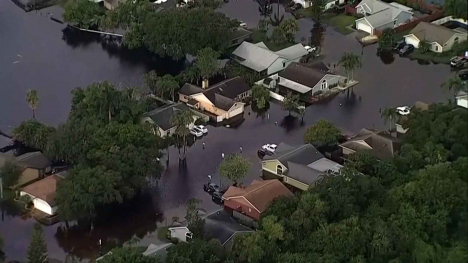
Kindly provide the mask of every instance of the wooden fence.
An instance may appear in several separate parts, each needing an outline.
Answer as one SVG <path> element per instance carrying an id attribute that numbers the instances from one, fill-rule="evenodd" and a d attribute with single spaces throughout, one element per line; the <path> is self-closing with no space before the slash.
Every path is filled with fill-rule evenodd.
<path id="1" fill-rule="evenodd" d="M 441 18 L 444 17 L 444 11 L 439 10 L 430 15 L 417 19 L 414 20 L 410 22 L 399 26 L 393 29 L 395 33 L 403 32 L 404 31 L 409 30 L 415 27 L 421 22 L 430 22 Z M 379 37 L 380 37 L 383 31 L 375 29 L 373 33 Z"/>

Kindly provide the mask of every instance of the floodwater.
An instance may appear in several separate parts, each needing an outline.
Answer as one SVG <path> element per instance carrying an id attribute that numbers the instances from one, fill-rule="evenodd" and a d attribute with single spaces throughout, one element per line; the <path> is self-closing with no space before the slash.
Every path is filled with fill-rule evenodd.
<path id="1" fill-rule="evenodd" d="M 209 134 L 198 140 L 188 149 L 186 165 L 178 165 L 176 149 L 171 148 L 169 165 L 158 183 L 148 189 L 149 193 L 125 205 L 108 211 L 96 224 L 92 233 L 74 225 L 68 233 L 64 232 L 64 223 L 44 228 L 50 258 L 63 260 L 68 252 L 84 259 L 94 258 L 99 254 L 99 250 L 106 251 L 116 244 L 122 244 L 135 236 L 143 240 L 139 243 L 145 245 L 158 242 L 155 232 L 158 226 L 166 225 L 175 215 L 182 219 L 185 214 L 185 204 L 189 198 L 197 198 L 203 201 L 202 206 L 209 213 L 219 208 L 201 188 L 207 181 L 207 175 L 212 173 L 214 182 L 220 182 L 215 173 L 222 155 L 240 151 L 239 147 L 243 148 L 242 155 L 252 161 L 252 168 L 243 183 L 249 183 L 260 176 L 260 166 L 257 150 L 265 143 L 301 143 L 305 129 L 319 119 L 328 119 L 349 135 L 364 127 L 379 128 L 384 126 L 379 113 L 379 108 L 413 105 L 417 100 L 429 103 L 446 101 L 451 95 L 442 93 L 440 85 L 450 73 L 450 67 L 446 65 L 421 65 L 417 62 L 395 56 L 391 60 L 376 55 L 376 46 L 368 46 L 363 49 L 352 34 L 344 36 L 327 27 L 323 44 L 324 62 L 333 68 L 344 52 L 353 52 L 362 56 L 363 67 L 355 72 L 354 77 L 360 82 L 352 91 L 339 94 L 329 101 L 308 107 L 303 124 L 298 117 L 288 117 L 278 104 L 270 102 L 270 109 L 261 118 L 247 106 L 244 121 L 238 126 L 231 128 L 209 126 Z M 0 129 L 8 131 L 22 121 L 31 117 L 31 112 L 25 100 L 26 91 L 31 88 L 39 90 L 40 104 L 36 114 L 39 120 L 51 125 L 56 125 L 66 120 L 70 108 L 71 90 L 75 87 L 84 87 L 95 81 L 108 80 L 115 84 L 140 86 L 143 74 L 154 68 L 161 74 L 176 73 L 180 65 L 169 61 L 162 61 L 141 50 L 132 52 L 102 42 L 93 35 L 85 34 L 77 35 L 63 30 L 64 26 L 34 12 L 25 13 L 8 0 L 0 0 Z M 9 260 L 25 260 L 34 219 L 17 216 L 12 208 L 5 209 L 0 224 L 0 233 L 5 241 L 4 250 Z M 242 20 L 253 28 L 260 18 L 257 4 L 251 0 L 231 1 L 219 9 L 230 17 Z M 296 36 L 296 40 L 307 39 L 314 22 L 307 19 L 299 19 L 300 31 Z M 61 10 L 53 6 L 42 12 L 57 13 Z M 102 249 L 97 243 L 102 239 Z M 202 142 L 206 142 L 206 150 L 202 146 Z"/>

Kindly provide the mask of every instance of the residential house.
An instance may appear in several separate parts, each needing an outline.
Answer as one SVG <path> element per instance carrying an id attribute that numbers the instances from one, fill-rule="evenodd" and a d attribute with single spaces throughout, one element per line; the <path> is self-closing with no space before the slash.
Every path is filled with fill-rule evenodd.
<path id="1" fill-rule="evenodd" d="M 300 43 L 278 51 L 274 52 L 268 49 L 268 47 L 262 42 L 255 44 L 244 41 L 241 45 L 234 50 L 231 56 L 234 61 L 236 61 L 243 66 L 256 72 L 266 75 L 270 75 L 282 70 L 288 66 L 292 62 L 299 62 L 302 57 L 308 54 L 303 45 Z"/>
<path id="2" fill-rule="evenodd" d="M 34 208 L 46 214 L 51 215 L 56 215 L 58 207 L 55 202 L 56 191 L 58 182 L 64 178 L 54 174 L 45 178 L 28 185 L 20 190 L 20 196 L 29 196 L 34 205 Z"/>
<path id="3" fill-rule="evenodd" d="M 21 155 L 15 158 L 14 156 L 8 154 L 0 153 L 0 168 L 3 167 L 6 162 L 10 162 L 15 164 L 23 170 L 21 174 L 18 182 L 13 188 L 20 186 L 32 181 L 43 177 L 47 173 L 51 171 L 51 162 L 40 152 L 32 152 Z"/>
<path id="4" fill-rule="evenodd" d="M 342 167 L 341 165 L 324 157 L 312 144 L 306 144 L 299 146 L 292 146 L 284 143 L 280 143 L 277 148 L 276 152 L 271 156 L 266 156 L 262 162 L 262 175 L 264 179 L 277 179 L 290 186 L 300 190 L 307 191 L 310 187 L 315 185 L 320 182 L 321 179 L 329 175 L 334 175 L 338 173 Z"/>
<path id="5" fill-rule="evenodd" d="M 406 121 L 407 123 L 408 117 L 407 115 L 399 115 L 397 120 L 395 124 L 397 133 L 400 134 L 405 134 L 408 130 L 408 128 L 404 128 Z M 425 103 L 419 101 L 415 103 L 415 105 L 411 108 L 412 112 L 413 110 L 424 111 L 429 109 L 429 105 Z"/>
<path id="6" fill-rule="evenodd" d="M 291 92 L 300 96 L 301 100 L 310 101 L 313 96 L 329 90 L 334 87 L 338 86 L 340 82 L 344 83 L 346 79 L 345 77 L 338 75 L 329 73 L 316 68 L 293 62 L 282 71 L 278 73 L 278 79 L 277 83 L 279 88 L 279 94 L 284 95 Z"/>
<path id="7" fill-rule="evenodd" d="M 181 102 L 162 107 L 146 113 L 141 117 L 140 122 L 143 123 L 149 123 L 153 124 L 158 127 L 156 132 L 160 137 L 170 136 L 174 134 L 176 129 L 176 126 L 172 124 L 171 119 L 174 114 L 179 111 L 188 111 L 191 109 L 185 104 Z M 189 130 L 194 126 L 193 122 L 189 126 Z M 194 121 L 199 117 L 193 115 Z"/>
<path id="8" fill-rule="evenodd" d="M 250 38 L 252 34 L 252 32 L 248 30 L 241 27 L 238 27 L 232 34 L 230 40 L 231 41 L 229 47 L 232 47 L 240 44 Z"/>
<path id="9" fill-rule="evenodd" d="M 179 90 L 179 100 L 187 104 L 191 108 L 207 113 L 214 122 L 221 122 L 243 114 L 245 104 L 241 101 L 252 95 L 251 94 L 251 87 L 240 77 L 235 77 L 216 84 L 210 87 L 209 88 L 207 82 L 203 82 L 203 87 L 200 87 L 187 83 Z"/>
<path id="10" fill-rule="evenodd" d="M 456 99 L 457 105 L 464 108 L 468 108 L 468 96 L 466 92 L 462 91 L 461 91 L 457 93 Z"/>
<path id="11" fill-rule="evenodd" d="M 275 198 L 283 196 L 293 196 L 292 192 L 287 189 L 279 180 L 268 180 L 264 181 L 258 180 L 254 180 L 248 187 L 242 187 L 230 186 L 228 190 L 224 194 L 222 198 L 224 201 L 224 207 L 226 211 L 242 221 L 246 221 L 253 220 L 258 221 L 260 218 L 262 213 L 265 212 L 269 205 Z"/>
<path id="12" fill-rule="evenodd" d="M 452 46 L 456 43 L 460 43 L 466 41 L 468 36 L 467 31 L 461 28 L 452 29 L 439 25 L 431 23 L 424 22 L 420 22 L 416 27 L 411 30 L 409 34 L 404 36 L 405 42 L 412 45 L 416 48 L 420 48 L 420 41 L 427 41 L 430 46 L 430 50 L 434 52 L 440 53 L 451 50 Z"/>
<path id="13" fill-rule="evenodd" d="M 345 2 L 345 0 L 326 0 L 325 10 L 331 9 L 332 8 L 336 6 L 343 5 Z M 296 4 L 300 4 L 303 8 L 307 8 L 312 6 L 312 0 L 293 0 Z"/>
<path id="14" fill-rule="evenodd" d="M 409 22 L 412 18 L 413 14 L 412 9 L 403 5 L 394 2 L 390 3 L 386 3 L 378 0 L 362 0 L 356 7 L 356 13 L 364 15 L 364 17 L 356 20 L 356 29 L 369 33 L 370 35 L 374 35 L 376 30 L 382 31 L 385 29 L 398 27 L 398 26 Z"/>
<path id="15" fill-rule="evenodd" d="M 179 242 L 187 242 L 193 239 L 193 233 L 185 226 L 180 226 L 178 227 L 169 227 L 168 229 L 170 237 L 179 240 Z"/>
<path id="16" fill-rule="evenodd" d="M 368 129 L 363 128 L 360 132 L 355 135 L 349 140 L 339 145 L 342 148 L 344 156 L 358 152 L 368 152 L 372 156 L 379 159 L 386 160 L 393 158 L 396 152 L 400 150 L 401 144 L 400 140 L 391 136 L 388 131 L 380 131 Z"/>

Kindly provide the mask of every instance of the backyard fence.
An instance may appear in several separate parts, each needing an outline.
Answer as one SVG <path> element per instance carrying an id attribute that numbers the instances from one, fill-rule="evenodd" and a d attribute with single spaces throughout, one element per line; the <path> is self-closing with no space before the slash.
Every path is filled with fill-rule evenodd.
<path id="1" fill-rule="evenodd" d="M 405 24 L 399 26 L 393 29 L 395 33 L 403 32 L 404 31 L 409 30 L 415 27 L 421 22 L 430 22 L 441 18 L 444 17 L 444 11 L 439 10 L 439 11 L 433 13 L 433 14 L 417 19 Z M 383 31 L 375 29 L 373 33 L 379 37 L 380 37 Z"/>

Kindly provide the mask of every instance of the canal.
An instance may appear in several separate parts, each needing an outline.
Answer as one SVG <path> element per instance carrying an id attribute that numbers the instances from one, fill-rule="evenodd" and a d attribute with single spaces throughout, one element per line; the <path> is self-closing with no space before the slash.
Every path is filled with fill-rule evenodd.
<path id="1" fill-rule="evenodd" d="M 130 203 L 108 211 L 105 217 L 99 219 L 91 234 L 75 226 L 65 233 L 63 223 L 44 228 L 50 258 L 63 260 L 68 253 L 86 260 L 97 256 L 100 249 L 105 250 L 138 236 L 142 245 L 159 242 L 156 237 L 157 227 L 165 225 L 174 216 L 181 218 L 186 214 L 184 205 L 189 198 L 197 198 L 203 201 L 202 206 L 208 213 L 219 209 L 203 191 L 202 186 L 207 180 L 207 175 L 215 172 L 221 160 L 221 153 L 229 154 L 243 148 L 243 155 L 253 163 L 252 168 L 243 183 L 248 183 L 259 176 L 261 167 L 257 155 L 258 148 L 263 144 L 285 142 L 292 144 L 301 144 L 305 129 L 319 119 L 326 119 L 331 121 L 346 133 L 351 134 L 364 127 L 383 128 L 384 124 L 380 118 L 379 108 L 413 105 L 417 100 L 429 103 L 446 101 L 451 95 L 442 93 L 440 85 L 451 72 L 447 65 L 421 65 L 417 62 L 396 56 L 385 63 L 376 55 L 376 46 L 361 47 L 352 34 L 344 36 L 327 27 L 323 48 L 325 64 L 336 64 L 344 51 L 362 54 L 363 67 L 355 72 L 355 78 L 361 82 L 349 93 L 339 94 L 330 101 L 308 107 L 303 123 L 297 118 L 288 118 L 280 105 L 270 102 L 269 117 L 259 117 L 247 107 L 244 122 L 235 127 L 209 127 L 209 134 L 196 142 L 188 151 L 187 166 L 178 166 L 176 149 L 170 149 L 170 164 L 157 184 L 149 188 L 147 193 Z M 117 85 L 141 85 L 143 74 L 154 68 L 159 74 L 176 73 L 183 66 L 168 60 L 161 60 L 142 50 L 130 51 L 102 42 L 94 35 L 72 33 L 64 30 L 64 25 L 53 22 L 44 15 L 34 12 L 26 13 L 17 7 L 9 0 L 0 0 L 0 130 L 9 131 L 22 121 L 31 117 L 31 112 L 25 100 L 26 91 L 31 88 L 39 90 L 40 104 L 36 112 L 37 119 L 50 125 L 58 125 L 66 120 L 70 106 L 71 90 L 76 87 L 85 87 L 93 82 L 107 80 Z M 2 208 L 2 220 L 0 224 L 0 233 L 5 241 L 4 250 L 8 260 L 25 260 L 34 220 L 26 216 L 19 216 L 11 206 L 5 204 Z M 250 26 L 260 19 L 256 2 L 249 0 L 231 1 L 219 9 L 230 17 L 245 21 Z M 299 19 L 301 29 L 296 36 L 296 41 L 308 36 L 314 22 L 307 19 Z M 42 14 L 62 12 L 57 6 L 42 10 Z M 104 247 L 98 247 L 100 238 Z M 202 146 L 202 142 L 206 142 L 206 150 Z M 213 175 L 215 181 L 220 179 Z"/>

